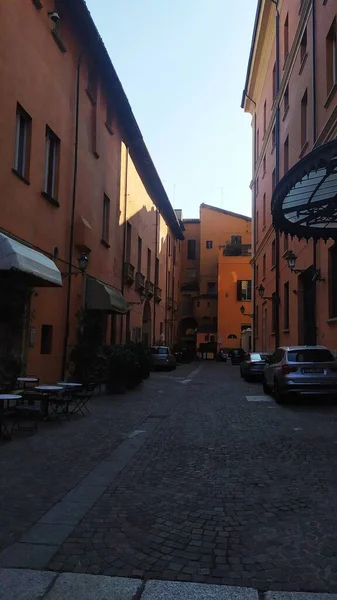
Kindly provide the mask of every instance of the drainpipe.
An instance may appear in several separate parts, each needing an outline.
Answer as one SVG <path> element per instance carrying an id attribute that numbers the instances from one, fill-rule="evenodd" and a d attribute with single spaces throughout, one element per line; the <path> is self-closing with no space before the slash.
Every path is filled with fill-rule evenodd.
<path id="1" fill-rule="evenodd" d="M 155 256 L 154 275 L 155 273 L 154 281 L 155 289 L 157 285 L 158 287 L 158 285 L 159 270 L 157 274 L 157 272 L 156 267 L 158 255 L 158 251 L 159 217 L 159 212 L 157 208 L 156 210 L 156 215 L 155 238 Z M 155 345 L 156 339 L 156 307 L 155 292 L 154 294 L 153 317 L 153 334 L 152 338 L 153 342 L 153 345 Z"/>
<path id="2" fill-rule="evenodd" d="M 69 338 L 70 322 L 71 289 L 72 279 L 73 246 L 74 242 L 74 225 L 77 190 L 78 160 L 79 123 L 80 101 L 80 77 L 83 52 L 81 52 L 78 58 L 76 81 L 76 92 L 75 115 L 75 132 L 74 155 L 73 181 L 72 198 L 71 221 L 70 228 L 69 251 L 69 257 L 67 279 L 67 293 L 66 308 L 65 331 L 63 346 L 62 367 L 62 379 L 66 378 L 65 377 L 67 358 L 67 351 Z"/>
<path id="3" fill-rule="evenodd" d="M 312 0 L 312 36 L 313 40 L 312 53 L 312 84 L 313 106 L 313 146 L 315 146 L 317 137 L 317 98 L 316 75 L 316 0 Z M 313 268 L 316 269 L 317 267 L 317 240 L 313 238 Z M 316 312 L 315 319 L 315 332 L 316 338 L 315 343 L 317 343 L 317 296 L 315 292 L 316 300 L 316 304 L 315 308 Z"/>
<path id="4" fill-rule="evenodd" d="M 121 292 L 124 297 L 124 289 L 125 285 L 124 280 L 124 266 L 126 258 L 127 231 L 127 208 L 128 186 L 128 172 L 129 152 L 129 148 L 130 147 L 126 146 L 125 172 L 124 193 L 124 221 L 123 244 L 122 269 L 121 270 Z M 125 316 L 121 315 L 120 324 L 120 343 L 122 343 L 123 335 L 123 322 Z"/>
<path id="5" fill-rule="evenodd" d="M 274 308 L 275 312 L 275 347 L 278 348 L 280 341 L 280 284 L 280 238 L 278 229 L 275 228 L 275 289 L 276 303 Z M 275 4 L 276 12 L 276 19 L 275 23 L 276 31 L 276 96 L 278 96 L 280 87 L 280 15 L 278 5 L 278 0 L 270 0 Z M 275 184 L 279 183 L 280 175 L 280 114 L 279 99 L 278 99 L 276 108 L 275 129 L 275 155 L 276 159 L 275 172 Z"/>

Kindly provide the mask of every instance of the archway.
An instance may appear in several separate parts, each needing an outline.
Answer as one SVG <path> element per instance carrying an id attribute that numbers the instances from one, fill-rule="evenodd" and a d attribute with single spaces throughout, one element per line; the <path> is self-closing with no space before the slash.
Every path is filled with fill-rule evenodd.
<path id="1" fill-rule="evenodd" d="M 148 347 L 151 343 L 151 332 L 152 328 L 151 315 L 151 309 L 150 302 L 147 300 L 144 305 L 143 313 L 142 328 L 142 334 L 143 344 Z"/>

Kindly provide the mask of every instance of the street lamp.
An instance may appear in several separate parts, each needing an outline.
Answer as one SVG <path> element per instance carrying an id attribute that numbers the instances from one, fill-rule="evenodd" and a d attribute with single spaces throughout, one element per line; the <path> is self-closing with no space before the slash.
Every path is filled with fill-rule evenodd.
<path id="1" fill-rule="evenodd" d="M 78 260 L 78 264 L 80 271 L 84 274 L 87 269 L 89 260 L 87 255 L 83 252 L 79 257 Z"/>
<path id="2" fill-rule="evenodd" d="M 245 312 L 245 307 L 242 305 L 240 308 L 240 310 L 241 314 L 250 318 L 254 318 L 252 317 L 255 315 L 251 314 Z"/>
<path id="3" fill-rule="evenodd" d="M 289 250 L 284 254 L 284 258 L 287 262 L 288 266 L 292 273 L 297 274 L 302 274 L 307 271 L 309 271 L 309 269 L 297 269 L 295 268 L 297 259 L 297 255 L 291 250 Z M 313 273 L 312 280 L 313 281 L 325 281 L 325 279 L 321 277 L 321 270 L 319 269 L 314 268 L 312 272 Z"/>
<path id="4" fill-rule="evenodd" d="M 270 297 L 264 295 L 265 293 L 265 289 L 263 285 L 261 283 L 260 286 L 256 289 L 258 289 L 259 296 L 264 300 L 268 300 L 274 303 L 274 302 L 276 303 L 277 301 L 276 296 L 272 296 Z"/>

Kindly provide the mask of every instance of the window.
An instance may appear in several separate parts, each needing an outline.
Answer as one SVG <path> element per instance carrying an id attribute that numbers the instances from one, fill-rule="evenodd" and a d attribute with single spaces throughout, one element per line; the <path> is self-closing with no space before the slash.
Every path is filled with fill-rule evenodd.
<path id="1" fill-rule="evenodd" d="M 272 173 L 272 191 L 274 191 L 276 184 L 276 173 L 275 168 Z"/>
<path id="2" fill-rule="evenodd" d="M 91 63 L 88 67 L 88 72 L 87 93 L 89 97 L 89 98 L 93 104 L 96 104 L 97 98 L 97 94 L 98 82 L 97 75 L 96 66 Z"/>
<path id="3" fill-rule="evenodd" d="M 259 129 L 257 130 L 256 139 L 256 159 L 258 159 L 259 155 Z"/>
<path id="4" fill-rule="evenodd" d="M 301 101 L 301 145 L 302 149 L 303 149 L 308 140 L 308 128 L 307 117 L 308 99 L 307 90 L 306 90 Z"/>
<path id="5" fill-rule="evenodd" d="M 334 87 L 337 83 L 337 23 L 335 18 L 330 29 L 326 39 L 326 63 L 327 85 L 327 93 L 329 94 Z"/>
<path id="6" fill-rule="evenodd" d="M 256 181 L 256 196 L 258 195 L 259 191 L 259 179 L 257 176 Z"/>
<path id="7" fill-rule="evenodd" d="M 206 248 L 208 249 L 212 249 L 213 245 L 212 241 L 208 240 L 207 242 L 206 240 Z"/>
<path id="8" fill-rule="evenodd" d="M 300 47 L 300 56 L 301 68 L 302 70 L 302 65 L 307 56 L 307 30 L 306 27 L 302 36 Z"/>
<path id="9" fill-rule="evenodd" d="M 192 311 L 192 296 L 190 295 L 183 295 L 182 300 L 182 308 L 183 314 L 190 314 Z"/>
<path id="10" fill-rule="evenodd" d="M 264 192 L 263 199 L 263 227 L 267 226 L 266 225 L 266 195 Z"/>
<path id="11" fill-rule="evenodd" d="M 258 338 L 259 336 L 259 306 L 256 306 L 255 309 L 255 338 Z"/>
<path id="12" fill-rule="evenodd" d="M 200 301 L 197 301 L 197 307 L 200 307 Z"/>
<path id="13" fill-rule="evenodd" d="M 237 300 L 240 301 L 251 301 L 252 297 L 252 284 L 251 280 L 238 280 L 237 283 Z"/>
<path id="14" fill-rule="evenodd" d="M 272 267 L 274 267 L 276 262 L 276 242 L 275 238 L 272 242 L 271 253 L 271 257 Z"/>
<path id="15" fill-rule="evenodd" d="M 284 174 L 286 174 L 289 169 L 289 137 L 288 135 L 284 143 Z"/>
<path id="16" fill-rule="evenodd" d="M 329 350 L 316 348 L 317 349 L 304 349 L 293 351 L 288 352 L 288 361 L 296 363 L 299 362 L 319 363 L 322 362 L 334 362 L 335 360 L 332 354 Z"/>
<path id="17" fill-rule="evenodd" d="M 277 77 L 276 62 L 274 63 L 273 72 L 273 99 L 275 99 L 277 92 Z"/>
<path id="18" fill-rule="evenodd" d="M 125 258 L 126 262 L 130 262 L 131 258 L 131 251 L 132 231 L 132 227 L 130 222 L 127 222 L 126 231 L 126 253 Z"/>
<path id="19" fill-rule="evenodd" d="M 209 301 L 207 302 L 207 306 L 209 309 L 211 305 Z"/>
<path id="20" fill-rule="evenodd" d="M 263 278 L 267 277 L 266 276 L 266 254 L 264 254 L 263 257 Z"/>
<path id="21" fill-rule="evenodd" d="M 337 279 L 336 275 L 337 271 L 337 246 L 335 243 L 329 250 L 329 318 L 337 318 Z"/>
<path id="22" fill-rule="evenodd" d="M 159 284 L 159 259 L 160 258 L 156 257 L 155 262 L 155 285 L 158 286 Z M 178 283 L 178 289 L 180 286 L 178 281 Z"/>
<path id="23" fill-rule="evenodd" d="M 284 61 L 285 63 L 289 53 L 289 22 L 288 13 L 287 15 L 284 24 Z"/>
<path id="24" fill-rule="evenodd" d="M 272 303 L 271 301 L 272 307 L 272 313 L 271 318 L 272 316 L 271 330 L 273 334 L 276 330 L 276 294 L 274 291 L 272 294 Z"/>
<path id="25" fill-rule="evenodd" d="M 284 330 L 288 330 L 289 328 L 289 282 L 284 283 Z"/>
<path id="26" fill-rule="evenodd" d="M 176 265 L 176 243 L 174 243 L 173 248 L 173 265 Z"/>
<path id="27" fill-rule="evenodd" d="M 259 284 L 259 265 L 256 265 L 255 274 L 255 286 L 258 286 Z"/>
<path id="28" fill-rule="evenodd" d="M 284 251 L 285 253 L 288 249 L 288 234 L 284 234 Z"/>
<path id="29" fill-rule="evenodd" d="M 195 279 L 197 275 L 197 272 L 195 268 L 188 268 L 187 271 L 187 275 L 188 279 Z"/>
<path id="30" fill-rule="evenodd" d="M 160 322 L 160 335 L 164 334 L 163 333 L 163 322 Z"/>
<path id="31" fill-rule="evenodd" d="M 259 212 L 257 209 L 256 213 L 255 228 L 256 242 L 258 242 L 259 236 Z"/>
<path id="32" fill-rule="evenodd" d="M 275 147 L 276 143 L 276 128 L 274 124 L 272 131 L 272 151 Z"/>
<path id="33" fill-rule="evenodd" d="M 140 274 L 142 271 L 142 239 L 139 235 L 138 238 L 137 257 L 137 270 Z"/>
<path id="34" fill-rule="evenodd" d="M 264 156 L 263 159 L 263 177 L 265 176 L 266 172 L 266 156 Z"/>
<path id="35" fill-rule="evenodd" d="M 231 244 L 234 245 L 241 245 L 242 243 L 242 236 L 236 235 L 232 235 L 231 238 Z"/>
<path id="36" fill-rule="evenodd" d="M 148 249 L 147 256 L 147 280 L 151 281 L 151 262 L 152 258 L 151 255 L 151 251 L 152 250 Z"/>
<path id="37" fill-rule="evenodd" d="M 187 259 L 190 260 L 195 260 L 196 258 L 196 240 L 192 239 L 189 239 L 187 245 Z"/>
<path id="38" fill-rule="evenodd" d="M 14 171 L 24 179 L 28 180 L 29 176 L 30 145 L 31 141 L 31 125 L 32 121 L 31 118 L 18 103 L 16 114 L 16 127 L 15 146 L 14 167 Z"/>
<path id="39" fill-rule="evenodd" d="M 265 136 L 266 132 L 267 115 L 266 114 L 266 101 L 265 99 L 263 110 L 263 136 Z"/>
<path id="40" fill-rule="evenodd" d="M 57 195 L 58 179 L 59 150 L 60 144 L 59 138 L 58 138 L 47 125 L 46 130 L 46 151 L 45 166 L 44 189 L 45 194 L 50 198 L 56 199 Z"/>
<path id="41" fill-rule="evenodd" d="M 102 231 L 102 241 L 106 242 L 108 245 L 109 241 L 109 234 L 110 212 L 110 200 L 106 194 L 104 194 L 103 203 L 103 210 Z"/>
<path id="42" fill-rule="evenodd" d="M 171 256 L 171 237 L 169 234 L 167 239 L 168 241 L 168 256 Z"/>
<path id="43" fill-rule="evenodd" d="M 288 111 L 289 107 L 289 86 L 287 85 L 285 89 L 284 96 L 284 117 L 285 117 Z"/>
<path id="44" fill-rule="evenodd" d="M 55 41 L 61 51 L 64 53 L 68 50 L 67 49 L 62 39 L 62 25 L 65 21 L 65 17 L 63 8 L 62 4 L 62 0 L 54 0 L 54 7 L 55 13 L 56 11 L 61 18 L 55 22 L 52 30 L 51 31 Z"/>
<path id="45" fill-rule="evenodd" d="M 47 325 L 43 324 L 41 330 L 41 342 L 40 353 L 43 354 L 51 354 L 52 352 L 53 327 L 52 325 Z"/>
<path id="46" fill-rule="evenodd" d="M 207 294 L 216 295 L 217 293 L 217 286 L 216 282 L 208 282 L 207 285 Z"/>

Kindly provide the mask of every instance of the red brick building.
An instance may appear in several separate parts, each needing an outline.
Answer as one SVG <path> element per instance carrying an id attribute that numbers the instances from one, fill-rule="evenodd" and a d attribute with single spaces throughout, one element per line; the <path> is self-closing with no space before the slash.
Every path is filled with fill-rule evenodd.
<path id="1" fill-rule="evenodd" d="M 2 92 L 0 119 L 0 205 L 0 348 L 3 355 L 11 346 L 24 357 L 27 373 L 39 375 L 42 381 L 55 381 L 62 373 L 75 333 L 77 323 L 76 314 L 81 306 L 100 311 L 105 324 L 105 342 L 144 338 L 150 344 L 162 335 L 169 343 L 175 338 L 175 318 L 173 312 L 173 298 L 177 296 L 176 270 L 179 258 L 179 242 L 183 237 L 180 226 L 150 156 L 124 91 L 84 1 L 46 0 L 12 0 L 0 4 L 1 37 L 0 44 L 0 73 Z M 79 266 L 79 259 L 84 256 L 88 259 L 84 276 Z"/>
<path id="2" fill-rule="evenodd" d="M 303 213 L 302 228 L 283 227 L 272 218 L 271 199 L 292 177 L 296 177 L 296 167 L 305 164 L 300 162 L 305 156 L 310 160 L 310 152 L 337 138 L 337 4 L 335 0 L 286 0 L 275 2 L 271 0 L 259 0 L 242 103 L 244 110 L 252 115 L 254 158 L 252 185 L 253 206 L 254 326 L 255 348 L 269 350 L 279 345 L 319 343 L 337 349 L 337 288 L 335 284 L 337 269 L 337 251 L 333 239 L 313 239 L 308 228 L 304 234 L 303 224 L 309 227 L 309 213 Z M 290 249 L 297 257 L 295 270 L 290 270 L 286 258 Z M 289 218 L 297 220 L 296 209 Z M 331 188 L 337 193 L 335 182 Z"/>

